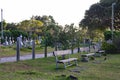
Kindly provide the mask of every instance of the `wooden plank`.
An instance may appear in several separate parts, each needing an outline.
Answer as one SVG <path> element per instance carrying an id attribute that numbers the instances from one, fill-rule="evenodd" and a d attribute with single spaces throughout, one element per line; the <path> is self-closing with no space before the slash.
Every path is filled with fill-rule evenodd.
<path id="1" fill-rule="evenodd" d="M 90 53 L 88 54 L 83 54 L 80 56 L 85 57 L 94 56 L 96 54 L 94 53 Z"/>
<path id="2" fill-rule="evenodd" d="M 67 68 L 65 67 L 69 66 L 73 64 L 66 64 L 73 61 L 74 61 L 77 66 L 77 60 L 79 59 L 75 58 L 70 58 L 70 56 L 67 57 L 69 58 L 60 60 L 59 61 L 58 56 L 70 55 L 70 50 L 62 50 L 60 51 L 54 51 L 54 54 L 56 58 L 56 68 L 58 68 L 58 63 L 63 63 L 64 64 L 64 68 Z"/>
<path id="3" fill-rule="evenodd" d="M 78 59 L 76 58 L 71 58 L 67 59 L 57 61 L 61 63 L 62 61 L 64 63 L 74 61 Z"/>
<path id="4" fill-rule="evenodd" d="M 105 51 L 104 50 L 100 50 L 100 51 L 97 52 L 99 53 L 105 53 Z"/>
<path id="5" fill-rule="evenodd" d="M 55 56 L 61 55 L 65 55 L 70 54 L 70 50 L 62 50 L 60 51 L 54 51 Z"/>

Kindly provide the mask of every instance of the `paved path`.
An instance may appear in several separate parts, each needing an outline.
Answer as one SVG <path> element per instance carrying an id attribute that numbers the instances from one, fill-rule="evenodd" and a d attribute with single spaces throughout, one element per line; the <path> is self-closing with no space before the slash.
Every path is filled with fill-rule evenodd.
<path id="1" fill-rule="evenodd" d="M 14 57 L 6 57 L 0 58 L 0 63 L 11 62 L 15 62 L 16 60 L 16 56 L 12 56 Z M 32 54 L 28 54 L 30 55 L 26 55 L 20 56 L 20 60 L 25 60 L 32 59 Z M 44 56 L 44 54 L 35 54 L 35 58 L 43 58 Z M 49 54 L 46 56 L 50 57 L 48 56 L 53 56 L 53 54 L 52 53 L 48 53 Z"/>
<path id="2" fill-rule="evenodd" d="M 16 62 L 16 56 L 12 56 L 14 57 L 6 57 L 0 58 L 0 63 L 11 62 Z M 25 60 L 32 59 L 32 54 L 27 55 L 21 56 L 20 55 L 20 60 Z M 44 58 L 44 54 L 35 54 L 35 58 Z M 53 56 L 53 53 L 48 53 L 47 55 L 48 57 Z M 88 50 L 88 48 L 80 48 L 81 51 Z M 74 49 L 74 53 L 77 53 L 77 49 Z"/>

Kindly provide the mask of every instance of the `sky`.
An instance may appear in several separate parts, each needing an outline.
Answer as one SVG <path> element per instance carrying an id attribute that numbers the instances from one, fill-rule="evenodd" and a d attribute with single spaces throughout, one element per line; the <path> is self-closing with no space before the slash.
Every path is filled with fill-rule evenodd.
<path id="1" fill-rule="evenodd" d="M 37 16 L 35 15 L 40 16 L 46 15 L 50 16 L 49 15 L 53 16 L 53 17 L 58 24 L 63 25 L 68 24 L 69 26 L 72 22 L 73 23 L 77 26 L 80 21 L 84 18 L 85 11 L 88 10 L 91 5 L 96 3 L 100 1 L 101 0 L 0 0 L 0 8 L 3 9 L 3 19 L 8 23 L 18 23 L 24 20 L 28 20 L 33 16 Z"/>

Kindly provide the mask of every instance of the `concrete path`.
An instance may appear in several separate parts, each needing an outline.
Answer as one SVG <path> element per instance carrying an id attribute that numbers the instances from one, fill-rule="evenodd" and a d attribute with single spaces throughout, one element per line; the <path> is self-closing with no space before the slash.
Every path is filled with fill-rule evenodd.
<path id="1" fill-rule="evenodd" d="M 14 57 L 6 57 L 0 58 L 0 63 L 11 62 L 16 62 L 16 56 L 12 56 Z M 20 55 L 20 60 L 27 60 L 32 59 L 32 54 L 27 55 L 21 56 Z M 44 54 L 35 54 L 35 58 L 44 58 Z M 81 52 L 82 51 L 88 50 L 88 48 L 80 48 Z M 47 55 L 48 57 L 53 56 L 53 53 L 48 53 Z M 77 49 L 74 49 L 74 53 L 77 53 Z"/>

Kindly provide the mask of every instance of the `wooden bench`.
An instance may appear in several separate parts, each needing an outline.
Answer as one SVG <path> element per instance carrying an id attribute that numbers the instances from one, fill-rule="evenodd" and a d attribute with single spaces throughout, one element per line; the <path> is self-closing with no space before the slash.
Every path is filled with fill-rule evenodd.
<path id="1" fill-rule="evenodd" d="M 87 57 L 94 56 L 96 54 L 94 53 L 90 53 L 88 54 L 82 54 L 81 57 Z"/>
<path id="2" fill-rule="evenodd" d="M 71 58 L 70 55 L 71 50 L 61 50 L 59 51 L 54 51 L 54 55 L 56 58 L 56 68 L 58 68 L 58 64 L 62 64 L 60 63 L 64 64 L 64 68 L 68 67 L 69 66 L 73 65 L 72 62 L 76 63 L 74 64 L 77 65 L 77 60 L 79 59 L 75 58 Z M 61 59 L 58 58 L 61 56 Z M 66 59 L 66 57 L 67 57 L 67 58 Z"/>
<path id="3" fill-rule="evenodd" d="M 101 50 L 97 51 L 97 53 L 104 54 L 105 52 L 105 50 Z"/>
<path id="4" fill-rule="evenodd" d="M 99 56 L 105 55 L 105 50 L 99 50 L 97 51 L 95 56 L 101 57 Z"/>
<path id="5" fill-rule="evenodd" d="M 91 57 L 95 55 L 95 53 L 91 53 L 87 54 L 82 54 L 81 57 L 81 61 L 86 62 L 88 62 L 90 58 Z"/>

